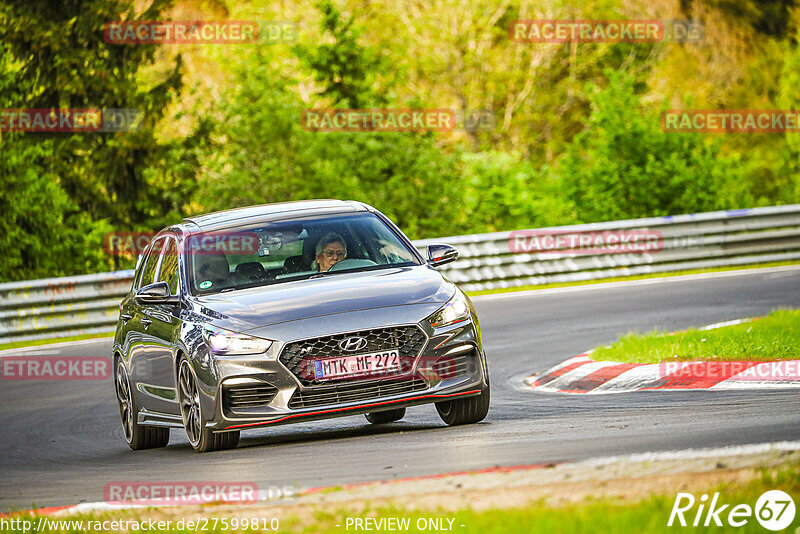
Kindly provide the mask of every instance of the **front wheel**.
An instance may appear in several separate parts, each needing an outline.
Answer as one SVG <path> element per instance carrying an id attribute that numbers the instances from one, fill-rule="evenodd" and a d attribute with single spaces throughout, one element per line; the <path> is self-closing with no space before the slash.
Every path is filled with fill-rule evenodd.
<path id="1" fill-rule="evenodd" d="M 490 387 L 488 383 L 479 395 L 470 397 L 439 402 L 435 403 L 437 411 L 442 419 L 448 426 L 452 426 L 477 423 L 483 420 L 488 413 L 490 398 Z"/>
<path id="2" fill-rule="evenodd" d="M 190 443 L 196 452 L 207 452 L 235 448 L 238 444 L 240 435 L 239 431 L 215 433 L 205 426 L 200 399 L 199 390 L 196 377 L 188 361 L 184 358 L 180 364 L 178 377 L 181 414 L 185 430 Z"/>
<path id="3" fill-rule="evenodd" d="M 156 427 L 140 425 L 137 421 L 138 411 L 132 392 L 126 368 L 123 360 L 118 360 L 115 376 L 115 386 L 122 424 L 125 439 L 132 450 L 139 450 L 164 447 L 169 443 L 169 428 Z"/>
<path id="4" fill-rule="evenodd" d="M 365 414 L 366 420 L 372 424 L 385 424 L 397 421 L 403 418 L 406 412 L 406 408 L 398 408 L 391 410 L 378 412 L 374 412 Z"/>

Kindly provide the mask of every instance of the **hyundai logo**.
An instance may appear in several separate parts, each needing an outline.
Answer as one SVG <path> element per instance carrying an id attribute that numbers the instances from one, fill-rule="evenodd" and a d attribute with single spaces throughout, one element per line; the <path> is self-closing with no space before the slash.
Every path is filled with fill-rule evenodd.
<path id="1" fill-rule="evenodd" d="M 363 337 L 359 336 L 354 336 L 341 340 L 338 345 L 341 350 L 351 352 L 361 350 L 367 346 L 367 339 Z"/>

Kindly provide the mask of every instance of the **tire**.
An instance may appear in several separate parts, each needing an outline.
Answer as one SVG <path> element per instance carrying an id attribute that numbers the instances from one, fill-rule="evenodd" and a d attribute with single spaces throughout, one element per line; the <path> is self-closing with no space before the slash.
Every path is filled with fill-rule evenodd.
<path id="1" fill-rule="evenodd" d="M 437 411 L 444 422 L 449 426 L 453 426 L 476 423 L 482 421 L 488 413 L 490 401 L 490 387 L 487 382 L 486 388 L 482 390 L 481 394 L 472 397 L 457 399 L 435 403 Z"/>
<path id="2" fill-rule="evenodd" d="M 118 359 L 115 375 L 115 386 L 117 399 L 119 407 L 124 436 L 131 450 L 140 450 L 164 447 L 168 445 L 170 435 L 169 428 L 140 425 L 137 421 L 138 409 L 131 391 L 129 378 L 123 360 Z"/>
<path id="3" fill-rule="evenodd" d="M 188 361 L 184 357 L 179 364 L 178 380 L 179 384 L 178 391 L 181 414 L 185 430 L 190 443 L 194 450 L 201 453 L 235 448 L 238 444 L 240 435 L 239 431 L 215 433 L 205 426 L 199 394 L 199 390 L 196 377 Z"/>
<path id="4" fill-rule="evenodd" d="M 374 412 L 365 414 L 366 420 L 372 424 L 385 424 L 397 421 L 403 418 L 406 412 L 406 408 L 398 408 L 391 410 L 378 412 Z"/>

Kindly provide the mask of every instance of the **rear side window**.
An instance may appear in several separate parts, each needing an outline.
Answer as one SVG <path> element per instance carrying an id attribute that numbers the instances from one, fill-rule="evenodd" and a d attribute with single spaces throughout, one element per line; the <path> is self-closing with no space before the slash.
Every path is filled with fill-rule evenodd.
<path id="1" fill-rule="evenodd" d="M 153 283 L 156 268 L 161 255 L 160 253 L 164 243 L 164 239 L 160 239 L 151 246 L 148 256 L 143 265 L 141 274 L 136 287 L 138 289 Z"/>
<path id="2" fill-rule="evenodd" d="M 158 281 L 165 281 L 169 286 L 171 295 L 176 295 L 178 292 L 179 283 L 177 246 L 175 239 L 168 238 L 166 247 L 163 254 L 163 258 L 159 274 Z"/>

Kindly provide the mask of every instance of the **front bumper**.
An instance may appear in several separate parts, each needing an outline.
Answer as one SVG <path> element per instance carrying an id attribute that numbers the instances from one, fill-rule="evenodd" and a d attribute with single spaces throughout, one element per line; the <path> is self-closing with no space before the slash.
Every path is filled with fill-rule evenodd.
<path id="1" fill-rule="evenodd" d="M 292 372 L 277 357 L 287 344 L 277 342 L 266 355 L 250 358 L 207 359 L 206 369 L 197 369 L 205 394 L 204 411 L 215 416 L 205 424 L 215 431 L 228 431 L 374 412 L 477 395 L 483 391 L 488 383 L 485 358 L 475 324 L 471 320 L 450 327 L 435 329 L 425 322 L 414 325 L 424 332 L 425 338 L 420 350 L 414 357 L 412 370 L 402 376 L 367 378 L 359 380 L 332 381 L 324 384 L 310 384 Z M 402 329 L 413 325 L 393 325 Z"/>

